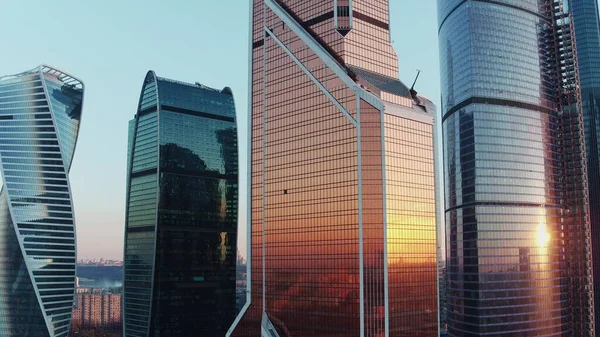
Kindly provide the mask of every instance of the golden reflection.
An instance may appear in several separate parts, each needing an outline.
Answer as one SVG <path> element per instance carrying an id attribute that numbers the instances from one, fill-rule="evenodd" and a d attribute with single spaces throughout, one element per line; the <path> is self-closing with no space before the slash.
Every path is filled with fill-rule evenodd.
<path id="1" fill-rule="evenodd" d="M 435 246 L 436 234 L 434 228 L 436 220 L 430 217 L 409 216 L 397 217 L 388 215 L 388 227 L 387 231 L 388 239 L 388 263 L 392 264 L 397 263 L 425 263 L 430 262 L 435 253 Z"/>
<path id="2" fill-rule="evenodd" d="M 544 223 L 540 223 L 537 230 L 536 239 L 538 246 L 542 247 L 546 247 L 549 243 L 551 238 L 546 228 L 546 224 Z"/>
<path id="3" fill-rule="evenodd" d="M 385 118 L 386 126 L 386 172 L 387 184 L 386 188 L 387 212 L 388 264 L 398 266 L 405 265 L 427 265 L 435 263 L 436 252 L 435 209 L 433 172 L 432 127 L 422 123 L 386 114 Z"/>
<path id="4" fill-rule="evenodd" d="M 548 293 L 549 290 L 553 288 L 553 279 L 556 279 L 555 271 L 551 270 L 549 250 L 550 249 L 549 244 L 551 239 L 551 235 L 548 231 L 545 216 L 538 225 L 535 238 L 538 248 L 535 258 L 535 263 L 531 266 L 537 264 L 538 272 L 537 278 L 533 280 L 532 287 L 538 302 L 538 320 L 543 321 L 541 320 L 547 321 L 552 319 L 552 312 L 559 309 L 555 300 Z M 540 213 L 545 213 L 546 212 L 540 209 Z"/>

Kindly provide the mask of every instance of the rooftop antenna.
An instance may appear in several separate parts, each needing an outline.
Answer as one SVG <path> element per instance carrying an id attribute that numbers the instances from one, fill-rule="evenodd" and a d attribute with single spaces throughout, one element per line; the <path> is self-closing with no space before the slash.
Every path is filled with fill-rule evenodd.
<path id="1" fill-rule="evenodd" d="M 415 85 L 420 75 L 421 71 L 422 70 L 417 69 L 417 75 L 409 91 L 413 100 L 417 102 L 418 105 L 422 105 L 421 99 L 418 96 L 418 94 L 416 90 L 414 90 Z"/>
<path id="2" fill-rule="evenodd" d="M 412 91 L 414 91 L 414 88 L 417 81 L 420 75 L 421 71 L 422 70 L 417 69 L 417 74 L 415 79 L 410 89 Z"/>

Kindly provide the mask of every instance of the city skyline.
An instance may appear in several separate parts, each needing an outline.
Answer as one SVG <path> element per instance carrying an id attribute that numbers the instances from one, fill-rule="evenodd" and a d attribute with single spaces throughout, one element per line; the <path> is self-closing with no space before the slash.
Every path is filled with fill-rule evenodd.
<path id="1" fill-rule="evenodd" d="M 217 87 L 231 86 L 236 96 L 236 106 L 240 124 L 239 139 L 246 139 L 245 133 L 247 120 L 248 28 L 249 2 L 240 0 L 239 6 L 230 6 L 223 2 L 187 2 L 167 5 L 159 1 L 146 1 L 142 7 L 114 0 L 95 3 L 69 1 L 54 3 L 40 0 L 7 2 L 0 14 L 0 29 L 7 31 L 18 24 L 19 12 L 31 19 L 31 24 L 21 28 L 18 34 L 3 34 L 0 38 L 0 45 L 15 52 L 1 56 L 0 74 L 16 73 L 42 62 L 77 73 L 86 83 L 88 90 L 85 103 L 87 113 L 82 122 L 82 131 L 71 176 L 76 217 L 78 222 L 78 259 L 123 259 L 123 230 L 125 211 L 125 186 L 127 126 L 131 111 L 135 110 L 140 83 L 148 69 L 154 69 L 165 76 L 193 83 L 199 81 Z M 439 99 L 439 78 L 435 15 L 436 7 L 433 1 L 403 3 L 391 1 L 392 44 L 400 55 L 400 77 L 404 83 L 413 83 L 417 69 L 423 70 L 416 87 L 419 93 L 437 103 Z M 71 19 L 66 21 L 54 22 L 53 29 L 64 41 L 70 41 L 76 53 L 57 44 L 50 43 L 38 33 L 50 13 L 62 13 Z M 245 183 L 240 183 L 240 229 L 246 226 L 245 201 Z M 160 16 L 166 26 L 147 25 L 145 18 Z M 158 53 L 144 53 L 146 47 L 158 43 Z M 240 162 L 246 162 L 245 144 L 240 145 Z M 212 31 L 219 26 L 219 34 L 203 34 L 202 32 Z M 164 48 L 180 51 L 174 54 L 163 53 Z M 243 164 L 240 168 L 240 176 L 245 178 L 245 168 Z M 239 246 L 245 247 L 245 239 L 242 235 Z M 405 34 L 417 30 L 419 34 Z M 230 18 L 225 25 L 224 17 Z"/>
<path id="2" fill-rule="evenodd" d="M 26 12 L 32 22 L 17 33 L 0 35 L 0 47 L 13 51 L 0 61 L 0 288 L 0 336 L 66 337 L 78 330 L 111 330 L 111 336 L 236 337 L 344 336 L 397 337 L 550 336 L 599 337 L 600 301 L 600 0 L 431 0 L 412 2 L 385 0 L 239 0 L 239 6 L 217 1 L 166 4 L 162 1 L 81 3 L 71 0 L 51 5 L 43 0 L 27 0 L 27 4 L 11 2 L 0 16 L 0 31 L 18 25 Z"/>

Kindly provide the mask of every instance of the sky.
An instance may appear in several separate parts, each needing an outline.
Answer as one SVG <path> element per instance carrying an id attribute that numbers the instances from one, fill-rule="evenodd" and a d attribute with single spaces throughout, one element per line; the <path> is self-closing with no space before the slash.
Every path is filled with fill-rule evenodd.
<path id="1" fill-rule="evenodd" d="M 80 132 L 70 176 L 77 229 L 78 259 L 122 259 L 125 211 L 127 123 L 135 114 L 144 77 L 149 70 L 154 70 L 158 76 L 192 83 L 197 81 L 213 88 L 231 87 L 235 96 L 238 121 L 240 156 L 240 249 L 246 251 L 246 182 L 248 102 L 248 58 L 249 0 L 126 0 L 24 0 L 14 1 L 0 0 L 0 76 L 20 73 L 44 63 L 66 71 L 85 82 L 85 93 Z M 399 57 L 400 77 L 408 86 L 413 83 L 417 69 L 423 70 L 415 89 L 438 104 L 440 95 L 436 5 L 436 0 L 390 0 L 390 13 L 393 44 Z"/>

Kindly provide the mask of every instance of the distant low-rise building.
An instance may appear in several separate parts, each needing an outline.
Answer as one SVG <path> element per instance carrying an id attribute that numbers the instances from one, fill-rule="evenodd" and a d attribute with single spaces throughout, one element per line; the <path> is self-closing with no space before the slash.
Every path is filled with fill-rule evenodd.
<path id="1" fill-rule="evenodd" d="M 73 311 L 72 332 L 83 332 L 91 329 L 95 330 L 114 331 L 120 331 L 122 326 L 121 309 L 122 294 L 118 293 L 112 293 L 99 289 L 91 289 L 79 288 Z"/>

